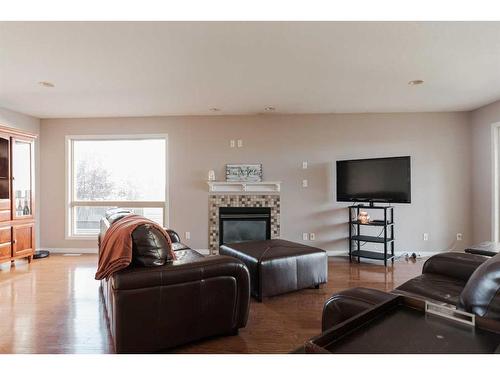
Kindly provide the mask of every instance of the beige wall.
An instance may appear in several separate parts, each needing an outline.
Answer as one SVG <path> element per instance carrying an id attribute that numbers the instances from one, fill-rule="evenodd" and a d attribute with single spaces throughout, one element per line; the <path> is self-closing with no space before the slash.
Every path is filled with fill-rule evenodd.
<path id="1" fill-rule="evenodd" d="M 40 131 L 40 120 L 37 118 L 2 108 L 0 108 L 0 124 L 11 127 L 27 131 L 39 135 Z M 40 160 L 40 141 L 38 138 L 35 142 L 35 199 L 36 205 L 35 209 L 36 227 L 36 243 L 38 248 L 40 245 L 40 218 L 41 214 L 40 199 L 40 171 L 38 167 Z"/>
<path id="2" fill-rule="evenodd" d="M 187 242 L 195 248 L 206 249 L 208 234 L 208 194 L 206 182 L 208 169 L 215 169 L 218 179 L 222 178 L 225 163 L 263 163 L 264 179 L 282 181 L 282 238 L 301 242 L 301 232 L 315 232 L 317 239 L 314 244 L 327 250 L 345 251 L 347 247 L 347 204 L 335 202 L 335 161 L 339 159 L 407 155 L 412 155 L 412 205 L 398 205 L 395 212 L 397 223 L 397 250 L 407 252 L 425 252 L 446 250 L 453 244 L 457 231 L 465 235 L 459 249 L 471 241 L 471 161 L 470 130 L 467 113 L 421 113 L 413 114 L 292 115 L 121 118 L 97 119 L 64 119 L 42 120 L 41 130 L 42 216 L 42 247 L 55 248 L 95 247 L 95 241 L 64 240 L 65 167 L 65 135 L 91 134 L 169 133 L 170 226 L 183 236 L 185 231 L 191 231 L 191 240 Z M 229 147 L 229 139 L 243 139 L 244 147 L 240 149 Z M 430 241 L 423 242 L 421 235 L 425 232 L 430 233 Z M 303 178 L 309 179 L 309 188 L 301 188 Z M 309 161 L 309 169 L 301 170 L 302 161 Z"/>
<path id="3" fill-rule="evenodd" d="M 472 174 L 473 204 L 473 209 L 472 213 L 474 218 L 473 225 L 473 238 L 474 242 L 487 241 L 493 239 L 492 226 L 492 141 L 492 124 L 500 122 L 500 101 L 491 104 L 478 109 L 471 113 L 472 145 L 472 154 L 473 170 Z"/>

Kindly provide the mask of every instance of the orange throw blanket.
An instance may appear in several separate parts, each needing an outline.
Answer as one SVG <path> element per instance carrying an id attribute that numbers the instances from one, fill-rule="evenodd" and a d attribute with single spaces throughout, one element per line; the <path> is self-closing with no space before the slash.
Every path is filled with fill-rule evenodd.
<path id="1" fill-rule="evenodd" d="M 158 224 L 139 215 L 128 215 L 112 224 L 105 234 L 101 242 L 99 254 L 98 267 L 95 278 L 97 280 L 108 278 L 114 273 L 129 266 L 132 260 L 132 245 L 133 247 L 132 233 L 137 227 L 143 224 L 149 224 L 160 230 L 167 240 L 170 246 L 169 250 L 171 259 L 176 259 L 175 253 L 172 249 L 172 245 L 171 240 L 167 232 Z"/>

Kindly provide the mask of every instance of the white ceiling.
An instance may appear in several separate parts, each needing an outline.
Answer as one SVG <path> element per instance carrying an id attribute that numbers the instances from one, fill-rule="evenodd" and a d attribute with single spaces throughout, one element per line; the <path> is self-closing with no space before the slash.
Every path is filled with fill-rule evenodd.
<path id="1" fill-rule="evenodd" d="M 1 22 L 0 27 L 0 106 L 42 118 L 57 117 L 80 117 L 214 114 L 208 108 L 217 107 L 223 110 L 215 114 L 243 114 L 263 112 L 264 107 L 271 105 L 280 113 L 321 113 L 455 111 L 470 110 L 500 99 L 500 22 L 398 22 L 102 22 Z M 425 85 L 409 86 L 407 81 L 425 79 Z M 55 84 L 54 88 L 40 87 L 38 81 L 49 81 Z"/>

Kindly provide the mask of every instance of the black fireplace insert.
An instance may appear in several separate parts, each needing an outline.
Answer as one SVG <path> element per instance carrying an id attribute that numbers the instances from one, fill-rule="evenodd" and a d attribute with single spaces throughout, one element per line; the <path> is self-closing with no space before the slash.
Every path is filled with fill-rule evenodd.
<path id="1" fill-rule="evenodd" d="M 265 240 L 270 239 L 271 225 L 271 208 L 267 207 L 219 207 L 219 245 L 233 243 L 256 240 Z"/>

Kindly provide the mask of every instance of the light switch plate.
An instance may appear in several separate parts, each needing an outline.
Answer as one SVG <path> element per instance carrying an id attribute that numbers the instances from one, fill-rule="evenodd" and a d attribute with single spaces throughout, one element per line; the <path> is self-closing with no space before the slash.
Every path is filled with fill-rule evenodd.
<path id="1" fill-rule="evenodd" d="M 309 240 L 311 241 L 315 241 L 315 233 L 309 233 Z"/>
<path id="2" fill-rule="evenodd" d="M 303 161 L 302 164 L 302 169 L 307 169 L 308 167 L 308 163 L 307 161 Z"/>
<path id="3" fill-rule="evenodd" d="M 239 148 L 243 147 L 243 142 L 240 138 L 238 141 L 237 139 L 237 147 Z"/>
<path id="4" fill-rule="evenodd" d="M 185 232 L 185 239 L 188 240 L 191 238 L 190 233 L 191 232 Z"/>
<path id="5" fill-rule="evenodd" d="M 230 147 L 233 148 L 235 147 L 235 140 L 230 140 Z"/>
<path id="6" fill-rule="evenodd" d="M 304 241 L 308 241 L 308 236 L 309 238 L 308 233 L 304 233 L 302 234 L 302 238 Z"/>
<path id="7" fill-rule="evenodd" d="M 302 182 L 302 187 L 307 188 L 308 186 L 308 180 L 306 179 L 305 178 Z"/>

